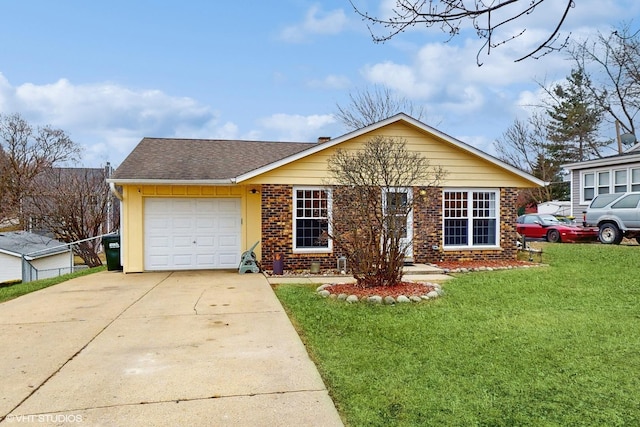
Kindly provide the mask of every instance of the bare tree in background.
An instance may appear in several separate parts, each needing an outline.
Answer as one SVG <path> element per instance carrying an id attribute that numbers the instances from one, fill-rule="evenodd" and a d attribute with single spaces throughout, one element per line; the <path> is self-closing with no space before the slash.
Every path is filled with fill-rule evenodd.
<path id="1" fill-rule="evenodd" d="M 106 182 L 109 172 L 109 167 L 102 169 L 78 168 L 50 168 L 42 173 L 36 181 L 40 190 L 38 195 L 32 196 L 24 207 L 33 223 L 33 227 L 52 234 L 59 240 L 66 242 L 75 242 L 106 234 L 118 229 L 119 216 L 114 214 L 114 198 Z M 95 239 L 74 245 L 74 252 L 90 267 L 102 265 L 99 254 L 101 239 Z"/>
<path id="2" fill-rule="evenodd" d="M 560 146 L 549 141 L 547 137 L 547 130 L 548 122 L 538 114 L 533 114 L 528 121 L 515 120 L 512 124 L 494 144 L 499 158 L 503 161 L 550 184 L 543 187 L 522 190 L 522 195 L 526 203 L 539 203 L 552 200 L 566 200 L 569 195 L 568 185 L 563 180 L 561 164 L 567 161 L 559 154 Z"/>
<path id="3" fill-rule="evenodd" d="M 426 116 L 426 112 L 424 108 L 416 105 L 404 97 L 394 95 L 389 88 L 376 85 L 370 88 L 361 90 L 357 90 L 349 94 L 350 104 L 343 106 L 337 105 L 338 112 L 336 114 L 337 119 L 343 123 L 348 130 L 357 130 L 390 117 L 401 112 L 409 115 L 418 120 L 423 120 Z"/>
<path id="4" fill-rule="evenodd" d="M 0 115 L 0 192 L 1 196 L 0 215 L 0 223 L 18 221 L 17 228 L 24 228 L 23 200 L 37 192 L 34 179 L 44 171 L 68 161 L 78 160 L 82 148 L 68 137 L 64 131 L 47 126 L 34 128 L 18 114 L 8 115 Z"/>
<path id="5" fill-rule="evenodd" d="M 363 10 L 354 4 L 355 0 L 349 0 L 355 12 L 371 25 L 369 29 L 375 42 L 384 42 L 414 26 L 438 27 L 452 38 L 459 34 L 465 21 L 470 21 L 479 38 L 485 41 L 477 55 L 477 65 L 482 65 L 479 56 L 484 51 L 489 55 L 491 50 L 523 35 L 527 29 L 521 28 L 514 31 L 513 25 L 540 10 L 545 0 L 502 0 L 486 2 L 482 0 L 397 0 L 391 17 L 377 17 Z M 560 31 L 571 8 L 575 7 L 575 0 L 561 0 L 563 5 L 562 12 L 557 16 L 544 16 L 555 24 L 548 36 L 529 52 L 514 61 L 521 61 L 529 57 L 538 58 L 553 51 L 559 50 L 566 46 L 569 37 L 561 39 Z M 382 26 L 386 33 L 377 36 L 372 26 Z M 547 4 L 556 2 L 547 1 Z"/>
<path id="6" fill-rule="evenodd" d="M 440 167 L 430 165 L 430 161 L 418 153 L 407 151 L 406 140 L 394 137 L 376 136 L 366 142 L 362 150 L 354 152 L 339 150 L 329 159 L 333 206 L 328 233 L 337 251 L 346 255 L 354 276 L 360 286 L 392 286 L 401 282 L 403 267 L 408 247 L 413 243 L 407 240 L 407 217 L 418 203 L 429 203 L 419 195 L 412 195 L 411 189 L 415 186 L 422 188 L 438 185 L 444 175 Z"/>
<path id="7" fill-rule="evenodd" d="M 621 127 L 622 133 L 629 133 L 636 134 L 638 117 L 640 110 L 640 31 L 633 32 L 629 26 L 624 24 L 607 35 L 598 32 L 596 40 L 587 40 L 574 45 L 570 53 L 575 62 L 577 68 L 590 77 L 589 88 L 599 106 L 605 113 L 608 121 L 614 123 Z"/>

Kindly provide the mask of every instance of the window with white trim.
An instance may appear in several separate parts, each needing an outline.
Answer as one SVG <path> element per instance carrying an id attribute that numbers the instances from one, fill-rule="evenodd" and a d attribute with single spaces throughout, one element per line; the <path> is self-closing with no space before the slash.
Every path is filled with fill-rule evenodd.
<path id="1" fill-rule="evenodd" d="M 297 252 L 330 252 L 332 248 L 332 243 L 328 236 L 330 196 L 329 191 L 323 188 L 311 187 L 295 187 L 293 191 L 293 249 Z"/>
<path id="2" fill-rule="evenodd" d="M 622 193 L 627 191 L 627 169 L 621 170 L 614 170 L 614 193 Z"/>
<path id="3" fill-rule="evenodd" d="M 630 191 L 640 192 L 640 168 L 636 167 L 622 168 L 615 168 L 585 172 L 581 173 L 581 204 L 588 204 L 596 196 L 600 194 L 619 193 Z"/>
<path id="4" fill-rule="evenodd" d="M 464 247 L 497 246 L 498 226 L 498 191 L 463 190 L 447 191 L 443 194 L 444 247 Z"/>
<path id="5" fill-rule="evenodd" d="M 631 169 L 631 191 L 640 191 L 640 168 L 633 168 L 635 169 Z"/>
<path id="6" fill-rule="evenodd" d="M 598 194 L 606 194 L 610 193 L 610 173 L 611 172 L 608 171 L 604 172 L 598 172 Z"/>
<path id="7" fill-rule="evenodd" d="M 583 201 L 592 201 L 595 196 L 595 173 L 584 173 L 582 183 Z"/>

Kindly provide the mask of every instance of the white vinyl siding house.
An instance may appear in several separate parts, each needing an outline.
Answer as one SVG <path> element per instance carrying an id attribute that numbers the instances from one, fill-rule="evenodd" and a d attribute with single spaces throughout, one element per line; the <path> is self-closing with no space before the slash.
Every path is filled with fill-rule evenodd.
<path id="1" fill-rule="evenodd" d="M 570 173 L 571 191 L 571 216 L 580 217 L 593 198 L 600 194 L 617 193 L 632 191 L 640 191 L 640 146 L 636 146 L 629 151 L 623 154 L 581 162 L 563 165 Z"/>

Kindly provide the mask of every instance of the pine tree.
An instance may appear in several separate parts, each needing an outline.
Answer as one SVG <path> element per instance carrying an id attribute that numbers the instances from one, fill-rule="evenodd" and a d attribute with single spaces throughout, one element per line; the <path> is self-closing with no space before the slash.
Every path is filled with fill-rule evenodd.
<path id="1" fill-rule="evenodd" d="M 598 105 L 592 94 L 588 89 L 590 82 L 589 78 L 581 69 L 574 69 L 568 77 L 566 85 L 558 85 L 551 91 L 557 102 L 546 111 L 550 119 L 547 126 L 550 151 L 556 153 L 555 158 L 560 158 L 567 162 L 580 161 L 601 157 L 601 149 L 610 144 L 611 140 L 602 140 L 598 138 L 598 128 L 603 119 L 603 111 Z"/>

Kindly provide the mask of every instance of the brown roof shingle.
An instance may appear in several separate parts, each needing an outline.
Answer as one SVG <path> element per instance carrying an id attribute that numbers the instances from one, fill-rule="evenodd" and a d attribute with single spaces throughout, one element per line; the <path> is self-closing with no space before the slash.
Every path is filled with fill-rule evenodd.
<path id="1" fill-rule="evenodd" d="M 116 170 L 111 179 L 118 180 L 217 180 L 231 179 L 312 147 L 313 143 L 291 142 L 274 142 L 230 140 L 179 139 L 158 138 L 144 138 Z"/>

